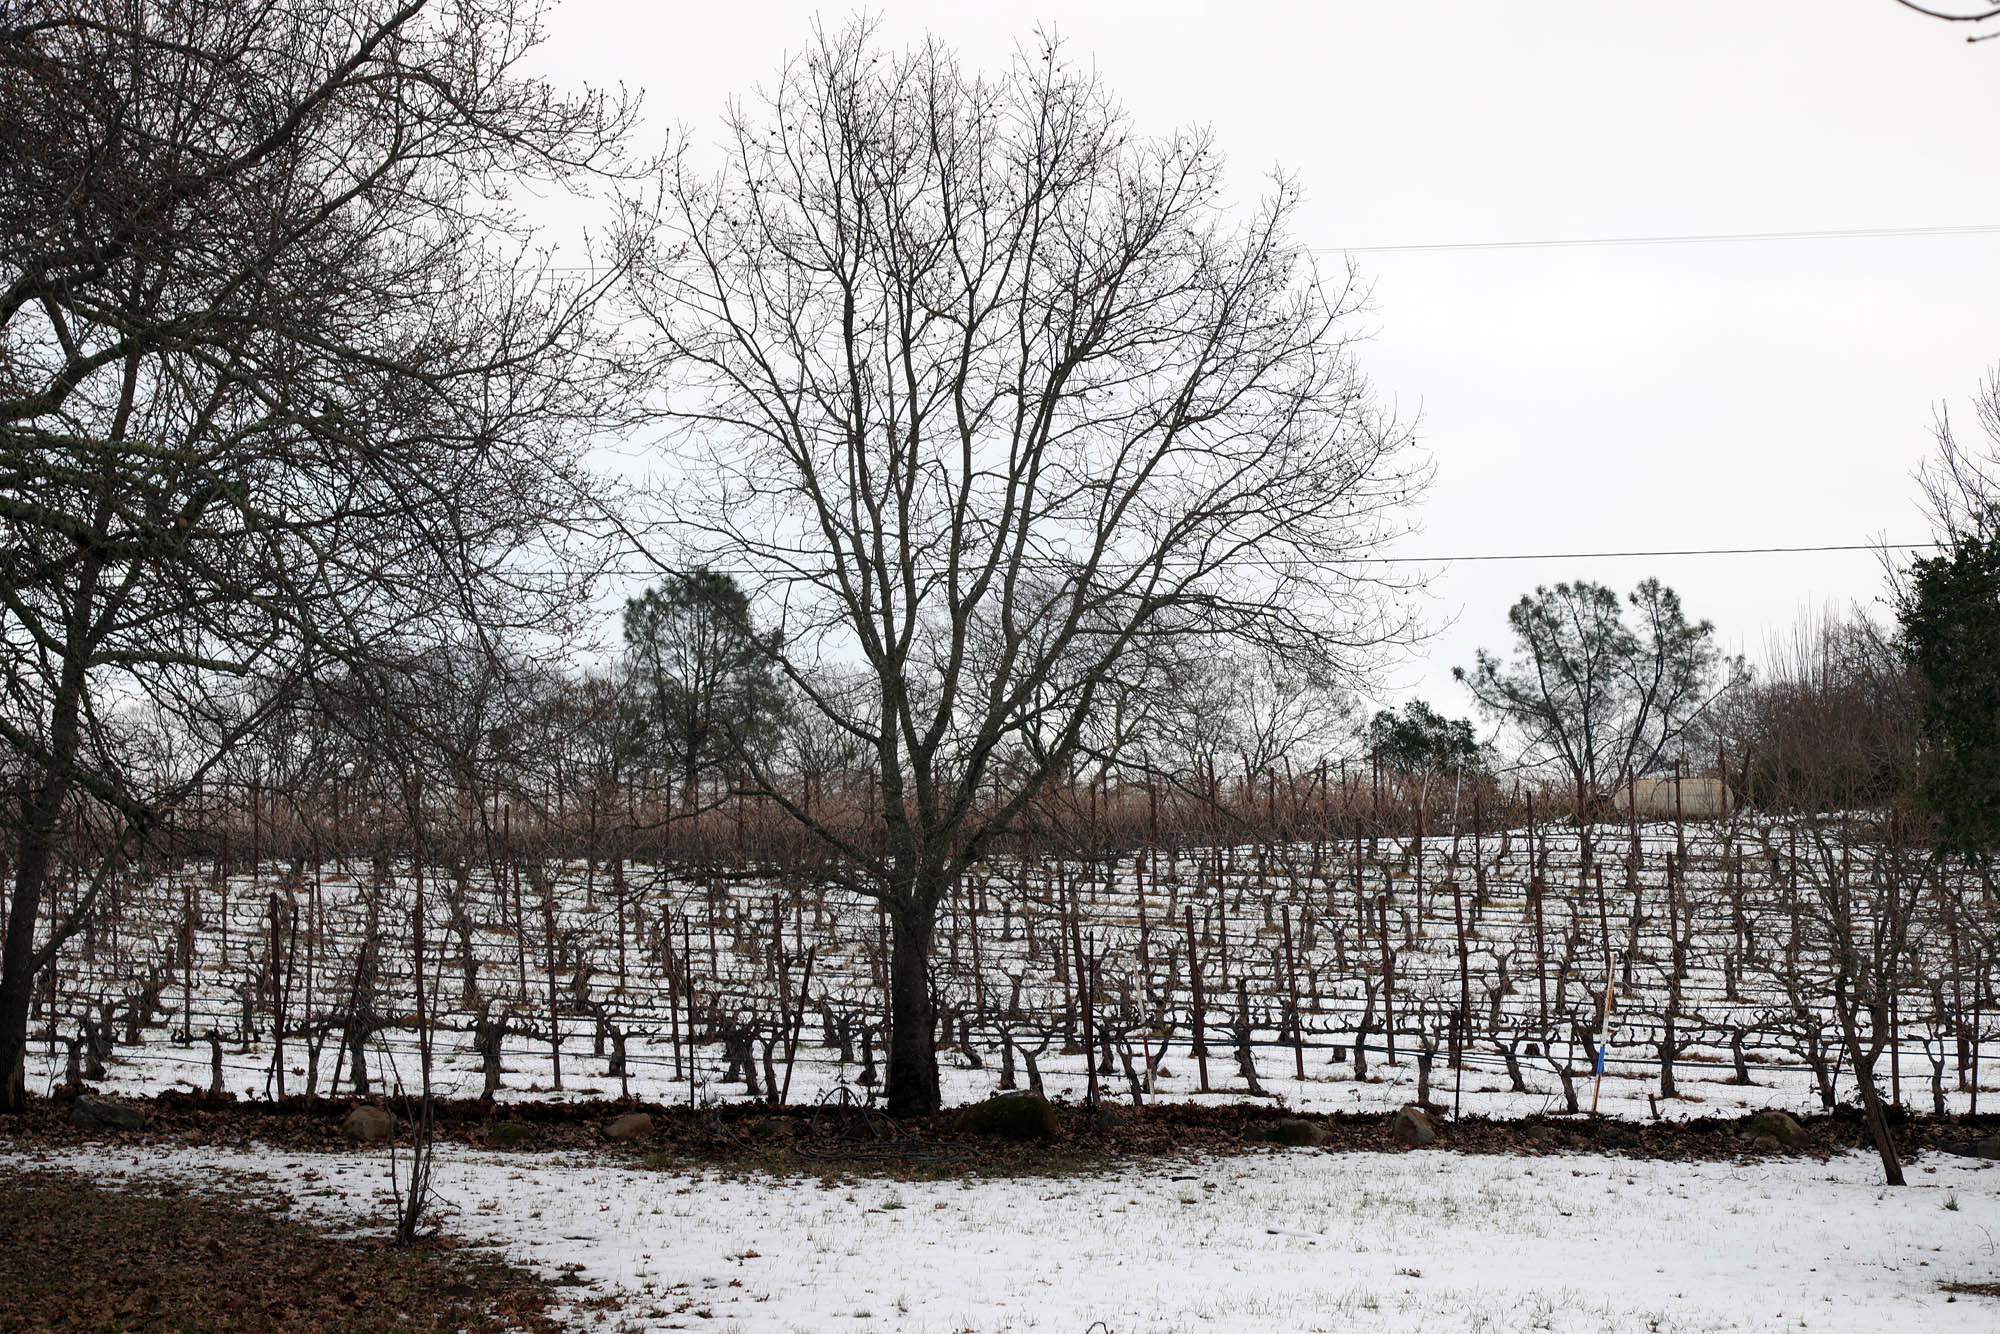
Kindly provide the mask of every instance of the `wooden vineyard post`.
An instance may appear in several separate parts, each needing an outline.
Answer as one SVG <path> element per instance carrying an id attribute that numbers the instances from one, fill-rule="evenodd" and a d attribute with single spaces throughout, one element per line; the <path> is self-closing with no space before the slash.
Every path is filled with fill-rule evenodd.
<path id="1" fill-rule="evenodd" d="M 987 1008 L 980 936 L 980 900 L 983 882 L 975 881 L 975 894 L 968 897 L 966 907 L 969 924 L 969 940 L 972 962 L 974 989 L 974 1010 L 980 1022 L 984 1022 Z"/>
<path id="2" fill-rule="evenodd" d="M 1546 1040 L 1549 1019 L 1545 937 L 1544 898 L 1545 886 L 1542 876 L 1537 871 L 1530 876 L 1529 889 L 1534 914 L 1536 962 L 1539 988 L 1539 1030 Z"/>
<path id="3" fill-rule="evenodd" d="M 1136 975 L 1133 980 L 1134 991 L 1141 996 L 1142 1001 L 1140 1031 L 1142 1039 L 1142 1050 L 1145 1062 L 1144 1092 L 1149 1095 L 1154 1092 L 1154 1063 L 1150 1047 L 1152 1012 L 1143 1005 L 1144 991 Z"/>
<path id="4" fill-rule="evenodd" d="M 1416 919 L 1419 931 L 1423 931 L 1425 888 L 1424 861 L 1425 845 L 1424 808 L 1420 799 L 1415 814 L 1414 876 Z"/>
<path id="5" fill-rule="evenodd" d="M 1211 1092 L 1208 1072 L 1204 1031 L 1204 1017 L 1205 1003 L 1192 908 L 1189 904 L 1184 908 L 1188 950 L 1188 961 L 1192 998 L 1192 1011 L 1191 1020 L 1194 1053 L 1197 1061 L 1201 1093 Z"/>
<path id="6" fill-rule="evenodd" d="M 627 939 L 627 912 L 626 889 L 623 871 L 623 850 L 612 861 L 611 874 L 615 899 L 619 990 L 622 998 L 628 986 Z"/>
<path id="7" fill-rule="evenodd" d="M 1457 1041 L 1454 1045 L 1453 1066 L 1462 1070 L 1464 1062 L 1464 1050 L 1470 1039 L 1470 1014 L 1469 953 L 1464 915 L 1462 886 L 1459 877 L 1454 876 L 1451 885 L 1457 942 L 1457 949 L 1461 988 L 1461 1023 Z"/>
<path id="8" fill-rule="evenodd" d="M 1295 1061 L 1295 1075 L 1302 1083 L 1305 1077 L 1302 1016 L 1300 1007 L 1289 905 L 1281 905 L 1283 933 Z"/>
<path id="9" fill-rule="evenodd" d="M 281 1101 L 285 1097 L 284 1028 L 288 1009 L 281 967 L 281 900 L 274 891 L 268 900 L 269 920 L 269 941 L 267 946 L 265 973 L 269 981 L 274 1012 L 273 1033 L 273 1056 L 270 1071 L 275 1081 L 277 1096 Z"/>
<path id="10" fill-rule="evenodd" d="M 528 985 L 526 973 L 526 931 L 524 902 L 521 889 L 521 869 L 519 861 L 509 852 L 509 862 L 515 923 L 518 985 L 524 1009 L 528 1002 Z"/>
<path id="11" fill-rule="evenodd" d="M 194 1012 L 192 1004 L 192 978 L 196 932 L 193 882 L 191 878 L 183 878 L 184 907 L 180 938 L 180 944 L 183 968 L 183 1005 L 184 1021 L 182 1039 L 191 1044 L 194 1040 Z"/>
<path id="12" fill-rule="evenodd" d="M 1064 1028 L 1065 1043 L 1074 1042 L 1078 1030 L 1075 975 L 1073 962 L 1074 952 L 1070 944 L 1073 924 L 1062 862 L 1056 861 L 1053 872 L 1058 919 L 1056 926 L 1055 968 L 1063 984 Z"/>
<path id="13" fill-rule="evenodd" d="M 944 897 L 943 904 L 945 912 L 945 930 L 948 944 L 949 974 L 954 977 L 961 976 L 960 952 L 961 920 L 960 896 L 962 891 L 962 877 L 954 877 L 950 890 Z"/>
<path id="14" fill-rule="evenodd" d="M 792 1030 L 788 963 L 784 946 L 782 906 L 779 895 L 773 893 L 771 901 L 773 919 L 773 976 L 777 986 L 777 1003 L 779 1014 L 779 1032 L 781 1040 Z M 779 1089 L 766 1088 L 767 1099 L 775 1105 L 783 1105 L 784 1092 Z M 787 1085 L 789 1081 L 790 1051 L 791 1043 L 787 1043 Z"/>
<path id="15" fill-rule="evenodd" d="M 1227 905 L 1227 894 L 1218 873 L 1216 907 L 1217 929 L 1217 945 L 1221 980 L 1226 990 L 1230 982 L 1227 921 L 1226 913 Z"/>
<path id="16" fill-rule="evenodd" d="M 1892 1090 L 1892 1104 L 1900 1109 L 1902 1104 L 1900 1088 L 1900 1043 L 1899 998 L 1903 980 L 1903 973 L 1898 955 L 1892 954 L 1888 1003 L 1889 1044 Z M 1901 935 L 1899 919 L 1901 878 L 1909 872 L 1899 843 L 1896 852 L 1896 880 L 1890 884 L 1889 929 L 1892 946 L 1900 952 Z"/>
<path id="17" fill-rule="evenodd" d="M 1980 1013 L 1986 1001 L 1986 989 L 1975 982 L 1972 988 L 1972 1102 L 1966 1103 L 1966 1115 L 1973 1116 L 1980 1114 L 1980 1019 Z"/>
<path id="18" fill-rule="evenodd" d="M 672 918 L 663 909 L 661 926 L 662 960 L 669 1006 L 670 1036 L 675 1081 L 679 1080 L 683 1075 L 680 1038 L 679 995 L 675 977 L 675 952 Z"/>
<path id="19" fill-rule="evenodd" d="M 1607 970 L 1611 967 L 1612 953 L 1609 941 L 1608 922 L 1608 910 L 1604 888 L 1602 867 L 1593 868 L 1597 901 L 1600 914 L 1601 944 Z"/>
<path id="20" fill-rule="evenodd" d="M 889 975 L 889 942 L 887 922 L 886 905 L 878 901 L 875 905 L 877 927 L 878 947 L 876 960 L 872 961 L 877 971 L 875 986 L 886 991 Z"/>
<path id="21" fill-rule="evenodd" d="M 1681 862 L 1685 864 L 1685 839 L 1684 812 L 1682 796 L 1682 761 L 1676 758 L 1673 768 L 1674 798 L 1675 809 L 1674 816 L 1676 853 Z"/>
<path id="22" fill-rule="evenodd" d="M 782 1088 L 777 1097 L 778 1106 L 786 1105 L 789 1098 L 789 1090 L 803 1027 L 817 948 L 813 945 L 805 954 L 802 981 L 790 1026 L 785 1036 L 785 1063 Z"/>
<path id="23" fill-rule="evenodd" d="M 1158 852 L 1160 844 L 1159 834 L 1157 789 L 1154 778 L 1149 774 L 1147 781 L 1148 815 L 1148 847 L 1155 882 L 1159 877 L 1159 863 Z"/>
<path id="24" fill-rule="evenodd" d="M 229 905 L 228 868 L 226 864 L 220 871 L 217 878 L 220 938 L 220 968 L 226 973 L 230 963 L 229 940 Z"/>
<path id="25" fill-rule="evenodd" d="M 1385 1036 L 1387 1063 L 1392 1066 L 1396 1063 L 1396 1030 L 1394 1020 L 1394 957 L 1390 944 L 1388 920 L 1388 895 L 1386 890 L 1378 902 L 1380 939 L 1382 963 Z"/>
<path id="26" fill-rule="evenodd" d="M 1892 1103 L 1900 1109 L 1902 1105 L 1900 1086 L 1900 1046 L 1899 1001 L 1900 988 L 1892 988 L 1889 999 L 1889 1048 L 1892 1083 Z"/>
<path id="27" fill-rule="evenodd" d="M 319 943 L 325 933 L 323 898 L 323 866 L 318 826 L 316 821 L 310 835 L 313 866 L 313 880 L 308 901 L 306 971 L 303 1008 L 310 1015 L 315 996 L 316 969 L 315 964 Z M 308 1095 L 317 1093 L 317 1047 L 311 1046 L 309 1040 Z"/>
<path id="28" fill-rule="evenodd" d="M 563 1089 L 560 1059 L 561 1039 L 559 1012 L 557 923 L 555 909 L 554 881 L 551 877 L 542 884 L 550 1026 L 549 1037 L 553 1088 L 558 1091 Z"/>
<path id="29" fill-rule="evenodd" d="M 698 1055 L 696 1025 L 697 1004 L 692 971 L 691 927 L 684 915 L 682 922 L 682 944 L 681 959 L 683 979 L 686 988 L 687 1030 L 687 1075 L 690 1109 L 695 1108 Z"/>
<path id="30" fill-rule="evenodd" d="M 1082 1045 L 1087 1077 L 1087 1105 L 1095 1107 L 1098 1096 L 1093 1018 L 1093 1004 L 1084 938 L 1081 932 L 1078 913 L 1070 915 L 1070 927 L 1075 984 L 1081 1023 Z"/>
<path id="31" fill-rule="evenodd" d="M 1475 920 L 1477 920 L 1481 907 L 1487 901 L 1486 870 L 1483 858 L 1483 815 L 1480 794 L 1474 793 L 1474 829 Z"/>
<path id="32" fill-rule="evenodd" d="M 412 828 L 415 891 L 412 911 L 413 994 L 415 1023 L 417 1030 L 421 1088 L 421 1099 L 418 1124 L 414 1129 L 418 1154 L 422 1154 L 430 1132 L 432 1113 L 431 1085 L 433 1051 L 424 979 L 425 959 L 425 880 L 421 828 Z M 427 1171 L 422 1158 L 413 1159 L 409 1209 L 411 1218 L 422 1205 L 417 1173 Z M 411 803 L 413 813 L 418 807 L 414 798 Z"/>
<path id="33" fill-rule="evenodd" d="M 1137 958 L 1139 973 L 1142 983 L 1139 994 L 1143 1001 L 1150 993 L 1149 932 L 1145 891 L 1145 863 L 1142 855 L 1135 859 L 1134 871 L 1135 879 L 1135 897 L 1138 931 L 1138 945 Z"/>
<path id="34" fill-rule="evenodd" d="M 1607 952 L 1605 979 L 1605 994 L 1597 1046 L 1597 1059 L 1590 1113 L 1594 1118 L 1598 1113 L 1601 1089 L 1608 1061 L 1608 1052 L 1611 1036 L 1611 1019 L 1614 1008 L 1613 1004 L 1615 980 L 1612 962 Z"/>
<path id="35" fill-rule="evenodd" d="M 1379 748 L 1371 752 L 1371 812 L 1369 842 L 1369 852 L 1372 857 L 1379 852 L 1379 838 L 1381 827 L 1381 759 Z"/>

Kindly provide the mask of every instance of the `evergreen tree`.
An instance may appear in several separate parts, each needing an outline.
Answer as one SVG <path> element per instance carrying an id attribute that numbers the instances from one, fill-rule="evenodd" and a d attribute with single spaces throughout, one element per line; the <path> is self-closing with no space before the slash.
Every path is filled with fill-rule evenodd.
<path id="1" fill-rule="evenodd" d="M 781 644 L 777 631 L 759 633 L 753 626 L 747 596 L 731 575 L 701 568 L 673 575 L 626 605 L 623 628 L 636 688 L 648 706 L 657 741 L 690 788 L 707 772 L 747 753 L 760 754 L 772 744 L 784 711 L 784 696 L 773 666 Z"/>

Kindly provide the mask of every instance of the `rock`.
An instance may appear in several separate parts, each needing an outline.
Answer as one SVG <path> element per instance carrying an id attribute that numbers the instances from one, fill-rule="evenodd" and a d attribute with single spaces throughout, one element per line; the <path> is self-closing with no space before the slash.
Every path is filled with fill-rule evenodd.
<path id="1" fill-rule="evenodd" d="M 1011 1093 L 998 1095 L 967 1107 L 960 1113 L 960 1126 L 969 1133 L 1015 1140 L 1048 1140 L 1056 1134 L 1058 1126 L 1055 1110 L 1046 1099 L 1032 1093 Z"/>
<path id="2" fill-rule="evenodd" d="M 1793 1149 L 1805 1147 L 1811 1143 L 1811 1137 L 1792 1116 L 1781 1110 L 1770 1109 L 1754 1114 L 1745 1128 L 1754 1141 L 1761 1136 L 1775 1140 L 1784 1148 Z"/>
<path id="3" fill-rule="evenodd" d="M 1095 1125 L 1100 1131 L 1113 1132 L 1123 1128 L 1128 1120 L 1128 1113 L 1126 1109 L 1110 1102 L 1102 1102 L 1097 1105 L 1094 1114 Z"/>
<path id="4" fill-rule="evenodd" d="M 342 1123 L 340 1133 L 349 1140 L 365 1144 L 385 1142 L 394 1136 L 397 1126 L 396 1118 L 382 1109 L 368 1105 L 355 1106 Z"/>
<path id="5" fill-rule="evenodd" d="M 1390 1122 L 1390 1134 L 1396 1142 L 1406 1147 L 1424 1147 L 1435 1143 L 1438 1137 L 1436 1130 L 1427 1114 L 1414 1106 L 1406 1106 L 1397 1112 Z"/>
<path id="6" fill-rule="evenodd" d="M 1954 1144 L 1943 1144 L 1936 1146 L 1940 1151 L 1960 1156 L 1992 1160 L 2000 1160 L 2000 1135 L 1982 1139 Z"/>
<path id="7" fill-rule="evenodd" d="M 138 1130 L 144 1127 L 148 1115 L 144 1108 L 90 1096 L 79 1096 L 71 1106 L 70 1123 L 78 1128 L 94 1130 Z"/>
<path id="8" fill-rule="evenodd" d="M 1333 1135 L 1324 1125 L 1295 1118 L 1288 1118 L 1276 1122 L 1262 1129 L 1259 1137 L 1269 1142 L 1290 1147 L 1326 1147 L 1332 1143 Z"/>
<path id="9" fill-rule="evenodd" d="M 536 1127 L 525 1123 L 510 1121 L 497 1123 L 489 1129 L 487 1137 L 490 1143 L 502 1147 L 515 1147 L 531 1142 L 537 1135 Z"/>
<path id="10" fill-rule="evenodd" d="M 654 1132 L 654 1122 L 649 1113 L 636 1112 L 618 1116 L 607 1123 L 603 1129 L 604 1138 L 615 1143 L 637 1142 L 650 1139 Z"/>
<path id="11" fill-rule="evenodd" d="M 1750 1138 L 1747 1146 L 1750 1151 L 1760 1153 L 1782 1152 L 1785 1147 L 1779 1140 L 1768 1134 L 1758 1134 Z"/>

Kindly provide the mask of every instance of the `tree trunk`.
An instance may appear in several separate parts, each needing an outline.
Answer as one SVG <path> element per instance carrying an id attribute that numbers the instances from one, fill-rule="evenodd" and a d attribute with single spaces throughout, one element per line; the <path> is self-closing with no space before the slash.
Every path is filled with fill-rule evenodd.
<path id="1" fill-rule="evenodd" d="M 26 1110 L 25 1056 L 34 983 L 35 931 L 65 786 L 52 780 L 44 784 L 24 817 L 4 946 L 0 946 L 0 1113 L 18 1114 Z"/>
<path id="2" fill-rule="evenodd" d="M 40 770 L 40 785 L 21 810 L 18 840 L 19 854 L 4 940 L 0 945 L 0 1114 L 18 1114 L 26 1110 L 25 1060 L 28 1018 L 35 978 L 35 933 L 64 804 L 71 794 L 82 737 L 81 717 L 88 653 L 83 628 L 91 622 L 97 602 L 97 582 L 104 558 L 94 548 L 84 551 L 79 590 L 62 656 L 61 676 L 49 718 L 47 762 Z M 97 505 L 95 528 L 100 535 L 108 530 L 111 514 L 107 495 Z M 128 396 L 119 413 L 117 431 L 122 434 L 129 414 L 131 375 L 128 365 Z"/>
<path id="3" fill-rule="evenodd" d="M 1865 1120 L 1883 1165 L 1886 1185 L 1903 1186 L 1906 1182 L 1887 1117 L 1875 1080 L 1875 1066 L 1880 1054 L 1880 1044 L 1876 1045 L 1872 1054 L 1864 1054 L 1861 1042 L 1858 1011 L 1862 1007 L 1851 998 L 1845 985 L 1836 981 L 1835 1008 L 1852 1075 L 1863 1106 Z M 1880 1014 L 1871 1014 L 1877 1036 L 1882 1032 L 1883 1019 Z"/>
<path id="4" fill-rule="evenodd" d="M 1901 1187 L 1906 1183 L 1899 1156 L 1887 1119 L 1886 1111 L 1876 1087 L 1873 1068 L 1865 1070 L 1856 1062 L 1854 1071 L 1864 1110 L 1865 1119 L 1883 1165 L 1886 1184 Z"/>
<path id="5" fill-rule="evenodd" d="M 892 904 L 889 914 L 892 939 L 889 991 L 890 1027 L 886 1095 L 889 1116 L 932 1115 L 941 1105 L 935 1045 L 935 1014 L 931 996 L 928 963 L 936 912 L 920 891 L 912 899 Z"/>

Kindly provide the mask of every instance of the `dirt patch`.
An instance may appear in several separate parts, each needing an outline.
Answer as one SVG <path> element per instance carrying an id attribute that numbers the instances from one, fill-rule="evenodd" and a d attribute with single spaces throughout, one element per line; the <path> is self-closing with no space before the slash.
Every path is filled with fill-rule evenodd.
<path id="1" fill-rule="evenodd" d="M 0 1171 L 0 1292 L 7 1293 L 0 1330 L 524 1330 L 553 1332 L 548 1285 L 519 1270 L 440 1245 L 404 1250 L 380 1240 L 338 1238 L 276 1216 L 270 1207 L 230 1202 L 170 1187 L 111 1189 L 64 1170 Z"/>

